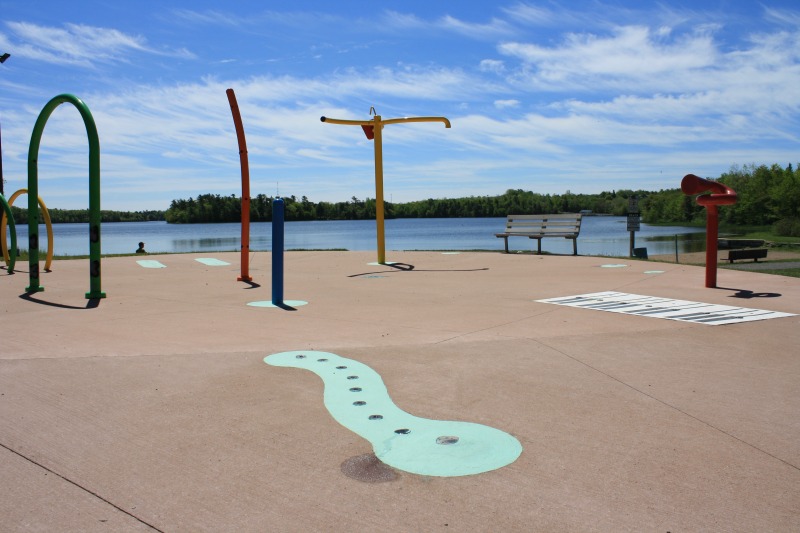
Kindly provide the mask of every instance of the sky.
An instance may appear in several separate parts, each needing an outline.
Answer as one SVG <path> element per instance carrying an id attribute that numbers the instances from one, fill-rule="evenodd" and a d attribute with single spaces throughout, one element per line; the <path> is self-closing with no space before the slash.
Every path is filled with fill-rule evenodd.
<path id="1" fill-rule="evenodd" d="M 75 105 L 58 105 L 45 125 L 38 154 L 28 154 L 33 128 L 45 105 L 58 94 L 74 94 L 88 106 L 100 136 L 102 209 L 133 211 L 168 208 L 172 200 L 211 194 L 242 196 L 239 148 L 226 89 L 234 89 L 246 134 L 251 195 L 308 197 L 313 202 L 375 198 L 374 145 L 359 127 L 320 122 L 320 116 L 359 121 L 410 117 L 445 116 L 453 127 L 437 122 L 387 124 L 383 130 L 384 199 L 394 202 L 502 194 L 509 188 L 546 194 L 589 193 L 626 189 L 653 191 L 678 188 L 685 173 L 715 178 L 737 166 L 798 164 L 800 160 L 800 7 L 795 0 L 658 2 L 583 0 L 561 2 L 500 0 L 340 2 L 295 0 L 291 2 L 176 0 L 84 0 L 77 2 L 0 0 L 0 53 L 12 54 L 0 67 L 0 131 L 6 196 L 28 185 L 28 158 L 38 161 L 39 195 L 49 208 L 78 209 L 88 208 L 88 143 L 85 125 Z"/>

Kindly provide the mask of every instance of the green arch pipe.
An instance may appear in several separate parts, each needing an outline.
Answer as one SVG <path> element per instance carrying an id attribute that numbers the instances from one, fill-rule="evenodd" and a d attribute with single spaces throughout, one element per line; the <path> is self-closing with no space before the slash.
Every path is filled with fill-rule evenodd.
<path id="1" fill-rule="evenodd" d="M 61 94 L 51 99 L 42 110 L 35 124 L 31 138 L 28 157 L 28 202 L 29 246 L 29 287 L 25 288 L 29 292 L 39 292 L 45 289 L 40 285 L 39 270 L 38 222 L 39 218 L 38 193 L 38 153 L 44 126 L 55 108 L 66 102 L 72 103 L 78 110 L 86 127 L 89 144 L 89 207 L 90 273 L 90 290 L 85 295 L 87 299 L 105 298 L 106 294 L 101 289 L 101 225 L 100 192 L 100 154 L 99 139 L 95 123 L 90 111 L 82 100 L 71 94 Z"/>
<path id="2" fill-rule="evenodd" d="M 7 217 L 10 230 L 11 241 L 10 243 L 11 249 L 10 249 L 8 269 L 9 274 L 13 273 L 15 265 L 17 249 L 16 240 L 16 230 L 13 215 L 9 205 L 5 197 L 0 193 L 0 203 Z M 1 235 L 0 238 L 5 239 L 5 235 Z"/>

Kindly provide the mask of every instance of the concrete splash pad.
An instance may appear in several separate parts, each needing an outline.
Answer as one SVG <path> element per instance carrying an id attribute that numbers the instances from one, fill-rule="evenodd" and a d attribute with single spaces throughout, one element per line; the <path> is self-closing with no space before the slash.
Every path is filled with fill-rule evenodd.
<path id="1" fill-rule="evenodd" d="M 314 302 L 289 313 L 253 308 L 247 302 L 269 299 L 269 254 L 256 254 L 251 269 L 255 284 L 236 282 L 238 254 L 214 254 L 231 265 L 208 268 L 189 255 L 151 256 L 169 268 L 143 269 L 133 257 L 103 259 L 105 299 L 89 308 L 84 297 L 87 261 L 59 261 L 42 278 L 45 292 L 25 296 L 25 276 L 0 274 L 0 466 L 0 513 L 5 530 L 114 531 L 414 530 L 435 531 L 679 531 L 683 530 L 788 531 L 800 529 L 800 430 L 797 426 L 800 325 L 796 316 L 715 326 L 542 303 L 535 301 L 609 291 L 794 314 L 800 312 L 800 279 L 721 269 L 718 289 L 704 289 L 702 267 L 658 263 L 659 275 L 647 274 L 655 263 L 630 261 L 627 268 L 600 268 L 609 258 L 478 253 L 393 252 L 391 257 L 414 269 L 367 265 L 374 253 L 294 252 L 286 254 L 286 291 Z M 395 469 L 393 477 L 371 458 L 372 444 L 336 421 L 323 403 L 324 383 L 309 371 L 265 366 L 264 356 L 294 350 L 325 351 L 365 364 L 379 374 L 398 409 L 430 420 L 462 420 L 500 429 L 518 439 L 525 451 L 508 466 L 470 476 L 432 477 Z"/>

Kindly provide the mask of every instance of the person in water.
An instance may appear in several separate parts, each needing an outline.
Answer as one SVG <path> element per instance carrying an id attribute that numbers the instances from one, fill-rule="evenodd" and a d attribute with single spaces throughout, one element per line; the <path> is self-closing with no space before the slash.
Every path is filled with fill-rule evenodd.
<path id="1" fill-rule="evenodd" d="M 139 242 L 138 246 L 139 246 L 137 250 L 136 249 L 136 253 L 147 253 L 144 247 L 145 243 L 143 242 Z"/>

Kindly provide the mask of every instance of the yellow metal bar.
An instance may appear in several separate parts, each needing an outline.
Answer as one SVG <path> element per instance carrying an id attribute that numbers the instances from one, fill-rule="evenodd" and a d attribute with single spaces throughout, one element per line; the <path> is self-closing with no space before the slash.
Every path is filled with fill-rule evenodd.
<path id="1" fill-rule="evenodd" d="M 375 115 L 373 120 L 374 130 L 374 147 L 375 169 L 376 205 L 376 223 L 378 264 L 385 264 L 385 243 L 384 220 L 383 183 L 382 137 L 382 123 L 380 115 Z"/>
<path id="2" fill-rule="evenodd" d="M 383 121 L 383 125 L 400 123 L 421 122 L 443 122 L 446 128 L 450 128 L 451 125 L 448 119 L 444 117 L 407 117 L 403 118 L 388 119 Z"/>
<path id="3" fill-rule="evenodd" d="M 373 124 L 373 120 L 362 121 L 352 120 L 336 119 L 323 116 L 319 119 L 323 122 L 334 124 L 351 125 L 357 126 L 364 125 L 369 125 Z"/>
<path id="4" fill-rule="evenodd" d="M 400 123 L 421 122 L 444 122 L 446 129 L 451 127 L 450 121 L 444 117 L 404 117 L 402 118 L 398 118 L 382 120 L 383 125 Z M 337 119 L 323 116 L 320 121 L 333 124 L 360 126 L 363 125 L 370 125 L 374 124 L 374 120 L 355 120 Z"/>
<path id="5" fill-rule="evenodd" d="M 46 227 L 48 242 L 48 250 L 44 269 L 49 272 L 52 263 L 54 250 L 54 243 L 52 224 L 48 209 L 41 197 L 37 197 L 38 205 L 42 208 L 41 211 Z M 7 265 L 10 263 L 10 257 L 5 238 L 7 223 L 5 213 L 0 216 L 0 245 L 3 257 Z M 28 189 L 23 188 L 18 190 L 9 198 L 8 202 L 9 208 L 14 202 L 20 195 L 28 193 Z M 12 253 L 16 253 L 15 249 Z"/>

